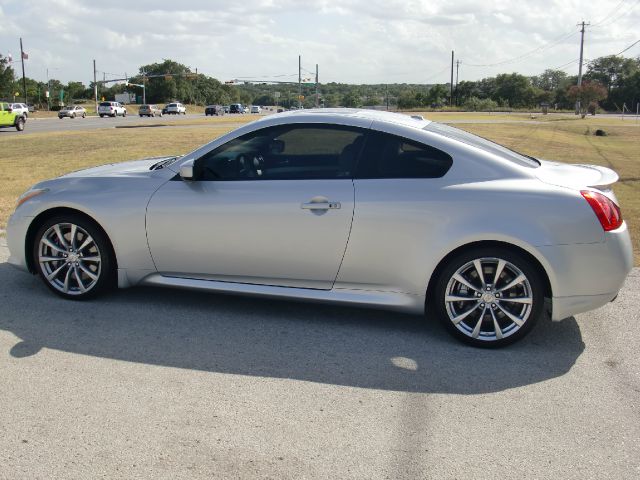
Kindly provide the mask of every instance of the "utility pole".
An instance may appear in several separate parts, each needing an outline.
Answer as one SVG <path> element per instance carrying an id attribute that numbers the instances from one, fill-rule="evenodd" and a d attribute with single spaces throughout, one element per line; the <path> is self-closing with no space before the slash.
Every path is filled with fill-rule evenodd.
<path id="1" fill-rule="evenodd" d="M 301 108 L 301 98 L 302 94 L 301 83 L 302 78 L 301 77 L 301 55 L 299 55 L 299 77 L 298 100 L 298 108 Z"/>
<path id="2" fill-rule="evenodd" d="M 315 105 L 317 109 L 319 106 L 319 100 L 318 81 L 318 64 L 316 64 L 316 71 L 315 82 L 316 90 L 315 94 L 316 96 L 316 100 Z"/>
<path id="3" fill-rule="evenodd" d="M 25 54 L 23 50 L 23 47 L 22 38 L 20 38 L 21 61 L 22 65 L 22 77 L 23 83 L 24 101 L 25 105 L 27 102 L 27 98 L 26 81 L 24 64 Z"/>
<path id="4" fill-rule="evenodd" d="M 98 92 L 97 88 L 96 67 L 96 62 L 94 58 L 93 63 L 93 67 L 94 87 L 94 96 L 95 106 L 96 116 L 98 112 Z"/>
<path id="5" fill-rule="evenodd" d="M 459 69 L 460 61 L 458 60 L 456 60 L 456 76 L 455 87 L 456 103 L 456 107 L 458 104 L 458 85 L 459 73 Z"/>
<path id="6" fill-rule="evenodd" d="M 450 90 L 450 107 L 453 103 L 453 79 L 454 59 L 454 52 L 452 49 L 451 56 L 451 71 Z"/>
<path id="7" fill-rule="evenodd" d="M 386 109 L 388 112 L 389 108 L 389 97 L 388 88 L 388 84 L 385 84 L 385 88 L 386 104 Z"/>
<path id="8" fill-rule="evenodd" d="M 48 67 L 46 68 L 47 84 L 47 110 L 50 111 L 50 96 L 51 94 L 50 81 L 48 73 Z"/>
<path id="9" fill-rule="evenodd" d="M 585 27 L 591 24 L 583 21 L 576 25 L 581 26 L 581 40 L 580 47 L 579 68 L 577 86 L 580 87 L 582 83 L 583 54 L 584 40 Z M 576 114 L 580 114 L 581 104 L 581 100 L 579 96 L 576 102 Z"/>

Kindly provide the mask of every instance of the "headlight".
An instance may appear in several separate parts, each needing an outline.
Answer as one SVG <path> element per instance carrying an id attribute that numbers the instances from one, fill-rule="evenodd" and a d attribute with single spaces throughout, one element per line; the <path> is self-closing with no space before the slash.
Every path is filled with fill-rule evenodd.
<path id="1" fill-rule="evenodd" d="M 16 205 L 16 209 L 21 205 L 27 201 L 48 191 L 48 189 L 44 188 L 46 189 L 36 189 L 30 190 L 21 195 L 18 199 Z"/>

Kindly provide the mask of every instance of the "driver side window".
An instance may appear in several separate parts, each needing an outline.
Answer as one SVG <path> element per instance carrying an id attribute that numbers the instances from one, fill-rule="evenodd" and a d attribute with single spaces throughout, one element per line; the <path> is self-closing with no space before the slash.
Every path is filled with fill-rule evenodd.
<path id="1" fill-rule="evenodd" d="M 196 163 L 196 173 L 199 179 L 206 181 L 262 180 L 281 180 L 348 179 L 352 178 L 353 167 L 362 147 L 365 134 L 363 129 L 352 127 L 321 124 L 297 124 L 265 128 L 234 139 L 201 157 Z"/>

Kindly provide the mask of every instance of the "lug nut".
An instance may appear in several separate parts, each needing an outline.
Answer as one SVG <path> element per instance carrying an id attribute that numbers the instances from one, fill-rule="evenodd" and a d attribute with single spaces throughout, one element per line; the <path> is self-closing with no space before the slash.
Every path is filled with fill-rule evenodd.
<path id="1" fill-rule="evenodd" d="M 496 308 L 496 304 L 494 302 L 492 305 L 493 310 L 494 309 Z"/>

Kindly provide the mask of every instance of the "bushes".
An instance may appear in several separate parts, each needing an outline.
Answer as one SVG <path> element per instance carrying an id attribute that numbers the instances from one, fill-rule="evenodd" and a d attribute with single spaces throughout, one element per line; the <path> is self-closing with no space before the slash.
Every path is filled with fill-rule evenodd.
<path id="1" fill-rule="evenodd" d="M 471 111 L 492 111 L 498 109 L 498 104 L 494 101 L 490 99 L 481 99 L 477 97 L 473 96 L 468 98 L 463 105 L 464 109 Z"/>

